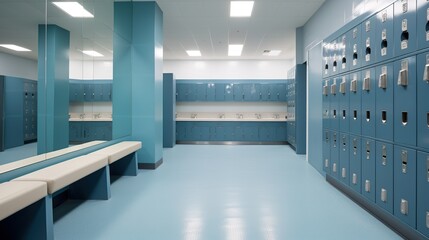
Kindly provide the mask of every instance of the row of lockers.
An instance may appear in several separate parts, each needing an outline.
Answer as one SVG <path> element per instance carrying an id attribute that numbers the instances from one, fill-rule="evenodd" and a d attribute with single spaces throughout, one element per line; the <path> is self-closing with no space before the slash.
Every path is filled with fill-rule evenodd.
<path id="1" fill-rule="evenodd" d="M 248 102 L 266 101 L 285 102 L 287 98 L 286 82 L 278 83 L 222 83 L 210 82 L 204 83 L 196 81 L 195 83 L 188 81 L 177 80 L 176 89 L 176 101 L 180 102 L 191 101 L 250 101 Z"/>
<path id="2" fill-rule="evenodd" d="M 69 102 L 108 102 L 112 101 L 112 80 L 94 80 L 90 81 L 86 80 L 70 80 L 69 85 Z"/>
<path id="3" fill-rule="evenodd" d="M 33 81 L 25 80 L 24 83 L 24 92 L 23 96 L 24 100 L 23 114 L 24 124 L 24 141 L 32 141 L 37 139 L 37 82 Z"/>
<path id="4" fill-rule="evenodd" d="M 324 168 L 325 172 L 363 196 L 369 201 L 375 204 L 426 236 L 429 237 L 429 153 L 420 151 L 389 143 L 358 136 L 326 130 L 324 130 L 323 151 Z"/>
<path id="5" fill-rule="evenodd" d="M 344 75 L 324 79 L 323 92 L 323 127 L 331 130 L 350 133 L 411 146 L 429 149 L 429 102 L 427 98 L 429 94 L 429 53 L 423 53 L 416 56 L 413 56 L 390 63 L 386 63 L 370 68 Z"/>
<path id="6" fill-rule="evenodd" d="M 79 143 L 92 141 L 97 140 L 103 140 L 107 141 L 112 140 L 112 121 L 107 121 L 69 121 L 69 141 L 73 143 Z"/>
<path id="7" fill-rule="evenodd" d="M 178 121 L 176 124 L 176 142 L 187 141 L 232 141 L 255 142 L 287 142 L 287 127 L 285 122 L 214 122 Z"/>
<path id="8" fill-rule="evenodd" d="M 378 62 L 383 61 L 429 47 L 429 1 L 425 0 L 398 0 L 393 4 L 378 12 L 364 21 L 343 34 L 339 34 L 329 40 L 324 44 L 323 51 L 323 76 L 326 77 L 349 71 Z"/>

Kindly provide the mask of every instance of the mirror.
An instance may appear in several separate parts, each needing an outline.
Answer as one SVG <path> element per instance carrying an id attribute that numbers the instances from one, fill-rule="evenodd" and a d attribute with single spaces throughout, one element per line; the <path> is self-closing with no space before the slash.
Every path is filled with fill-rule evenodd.
<path id="1" fill-rule="evenodd" d="M 39 44 L 45 44 L 48 58 L 51 50 L 46 42 L 38 44 L 39 34 L 39 25 L 55 25 L 68 31 L 70 35 L 68 89 L 64 94 L 69 96 L 68 104 L 64 105 L 64 109 L 68 109 L 67 123 L 69 129 L 60 129 L 63 133 L 68 134 L 69 144 L 65 148 L 78 144 L 102 140 L 112 140 L 112 112 L 113 46 L 113 1 L 97 0 L 76 0 L 95 18 L 73 18 L 50 1 L 44 0 L 2 0 L 0 11 L 0 44 L 14 44 L 27 48 L 32 51 L 24 52 L 19 52 L 0 47 L 0 77 L 0 90 L 3 90 L 1 105 L 5 108 L 0 123 L 4 125 L 0 133 L 4 136 L 0 145 L 6 150 L 0 152 L 0 165 L 37 155 L 37 145 L 56 141 L 49 137 L 48 132 L 37 129 L 37 114 L 41 107 L 47 108 L 51 102 L 39 100 L 44 96 L 37 96 L 41 92 L 48 92 L 50 86 L 46 79 L 46 71 L 38 69 L 40 59 Z M 17 97 L 22 104 L 19 108 L 9 102 L 15 102 L 4 98 L 6 93 Z M 88 50 L 95 51 L 101 55 L 90 56 Z M 69 151 L 64 150 L 48 156 L 56 156 Z M 36 137 L 41 134 L 45 134 L 47 141 Z M 47 129 L 49 124 L 42 124 L 42 128 Z M 53 67 L 48 61 L 47 68 Z M 38 157 L 46 158 L 46 154 Z M 14 110 L 9 114 L 8 110 Z M 12 144 L 9 138 L 13 138 Z"/>

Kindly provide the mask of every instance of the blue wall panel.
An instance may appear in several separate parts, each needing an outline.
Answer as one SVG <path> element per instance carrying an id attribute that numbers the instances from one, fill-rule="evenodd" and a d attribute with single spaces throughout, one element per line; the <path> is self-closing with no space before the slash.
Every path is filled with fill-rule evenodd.
<path id="1" fill-rule="evenodd" d="M 176 142 L 176 122 L 175 117 L 176 109 L 175 111 L 176 105 L 176 84 L 175 79 L 172 73 L 164 73 L 163 76 L 163 147 L 173 148 Z"/>

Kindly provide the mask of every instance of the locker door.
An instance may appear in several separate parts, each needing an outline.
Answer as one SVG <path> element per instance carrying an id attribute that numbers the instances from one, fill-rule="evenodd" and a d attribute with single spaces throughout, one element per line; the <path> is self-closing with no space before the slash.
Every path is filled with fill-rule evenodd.
<path id="1" fill-rule="evenodd" d="M 227 101 L 233 101 L 234 99 L 234 95 L 233 88 L 234 84 L 226 84 L 225 87 L 224 93 L 225 97 L 224 100 Z"/>
<path id="2" fill-rule="evenodd" d="M 334 78 L 331 83 L 332 83 L 330 87 L 330 113 L 331 119 L 330 128 L 335 131 L 339 131 L 339 127 L 340 119 L 339 121 L 340 116 L 339 109 L 339 100 L 340 96 L 338 93 L 338 87 L 343 79 L 339 78 Z"/>
<path id="3" fill-rule="evenodd" d="M 362 127 L 361 132 L 363 136 L 375 137 L 375 106 L 376 102 L 375 83 L 375 69 L 371 68 L 363 71 L 362 76 L 363 81 L 362 82 L 362 101 L 362 116 L 361 121 Z"/>
<path id="4" fill-rule="evenodd" d="M 233 88 L 234 101 L 244 101 L 244 91 L 243 86 L 244 88 L 244 84 L 235 84 L 234 83 Z"/>
<path id="5" fill-rule="evenodd" d="M 331 139 L 331 134 L 329 130 L 324 129 L 323 132 L 323 138 L 322 151 L 323 163 L 323 167 L 324 171 L 328 174 L 332 173 L 331 172 L 330 163 L 331 165 L 330 158 Z"/>
<path id="6" fill-rule="evenodd" d="M 376 68 L 376 82 L 377 80 L 376 89 L 376 103 L 375 105 L 376 109 L 375 113 L 376 121 L 376 138 L 389 141 L 393 141 L 393 90 L 395 82 L 393 76 L 393 64 L 389 63 Z"/>
<path id="7" fill-rule="evenodd" d="M 339 71 L 340 73 L 347 72 L 349 69 L 350 62 L 348 58 L 347 52 L 349 47 L 348 44 L 348 40 L 350 36 L 349 33 L 346 33 L 338 39 L 339 45 L 340 69 Z"/>
<path id="8" fill-rule="evenodd" d="M 351 135 L 350 136 L 350 156 L 349 160 L 350 168 L 350 176 L 349 174 L 350 180 L 350 185 L 352 189 L 359 193 L 361 193 L 361 138 L 357 136 Z"/>
<path id="9" fill-rule="evenodd" d="M 84 95 L 84 101 L 88 101 L 89 102 L 94 101 L 95 94 L 94 91 L 94 85 L 91 83 L 85 83 L 84 85 L 83 83 Z"/>
<path id="10" fill-rule="evenodd" d="M 417 41 L 416 22 L 416 0 L 399 0 L 394 3 L 394 28 L 395 50 L 395 56 L 399 56 L 405 54 L 410 53 L 416 50 Z"/>
<path id="11" fill-rule="evenodd" d="M 200 84 L 196 84 L 196 99 L 194 100 L 199 101 L 206 101 L 207 99 L 207 84 L 198 83 Z"/>
<path id="12" fill-rule="evenodd" d="M 187 93 L 187 85 L 183 83 L 177 83 L 176 86 L 177 98 L 175 99 L 179 102 L 184 101 L 186 101 L 187 95 L 186 97 Z"/>
<path id="13" fill-rule="evenodd" d="M 394 193 L 393 182 L 393 171 L 394 167 L 393 146 L 394 145 L 383 142 L 376 142 L 376 204 L 390 213 L 393 214 L 393 206 L 394 198 L 393 191 Z"/>
<path id="14" fill-rule="evenodd" d="M 340 131 L 343 132 L 349 132 L 350 117 L 349 112 L 350 114 L 349 107 L 349 94 L 350 96 L 349 89 L 349 83 L 350 83 L 348 74 L 347 76 L 342 76 L 338 91 L 339 91 L 339 118 L 340 124 L 339 122 Z"/>
<path id="15" fill-rule="evenodd" d="M 418 49 L 421 49 L 429 47 L 429 2 L 426 0 L 417 0 L 417 33 Z"/>
<path id="16" fill-rule="evenodd" d="M 422 233 L 427 237 L 429 237 L 429 200 L 428 202 L 429 196 L 429 153 L 423 152 L 418 152 L 417 161 L 417 230 Z"/>
<path id="17" fill-rule="evenodd" d="M 335 40 L 331 42 L 331 48 L 332 46 L 331 53 L 331 64 L 330 64 L 332 67 L 331 75 L 335 75 L 338 74 L 340 67 L 340 56 L 339 56 L 337 40 Z"/>
<path id="18" fill-rule="evenodd" d="M 329 52 L 330 43 L 324 43 L 322 48 L 323 50 L 323 59 L 322 70 L 323 76 L 324 78 L 330 76 L 331 66 L 328 64 L 330 64 L 329 57 L 330 59 Z"/>
<path id="19" fill-rule="evenodd" d="M 352 29 L 350 34 L 351 36 L 349 44 L 350 46 L 350 50 L 349 54 L 350 54 L 348 58 L 351 59 L 351 63 L 350 70 L 358 69 L 361 65 L 362 60 L 363 62 L 364 57 L 362 54 L 362 50 L 363 46 L 361 46 L 361 30 L 360 26 L 358 26 Z"/>
<path id="20" fill-rule="evenodd" d="M 340 180 L 339 175 L 340 168 L 339 163 L 339 157 L 340 145 L 339 147 L 340 142 L 339 140 L 340 136 L 339 136 L 338 132 L 331 132 L 331 156 L 331 176 L 332 176 Z"/>
<path id="21" fill-rule="evenodd" d="M 339 165 L 340 173 L 339 171 L 340 179 L 344 184 L 349 185 L 349 175 L 350 171 L 349 166 L 349 159 L 350 155 L 349 150 L 349 135 L 347 134 L 341 134 L 340 138 L 340 146 L 339 161 Z"/>
<path id="22" fill-rule="evenodd" d="M 349 107 L 350 113 L 349 112 L 350 119 L 350 124 L 349 129 L 350 127 L 350 133 L 358 135 L 362 134 L 361 133 L 361 94 L 362 88 L 359 86 L 362 86 L 361 79 L 361 74 L 362 73 L 359 72 L 351 74 L 351 79 L 349 92 L 350 94 L 350 109 Z"/>
<path id="23" fill-rule="evenodd" d="M 274 84 L 276 90 L 275 93 L 275 97 L 276 101 L 282 102 L 286 101 L 286 92 L 287 92 L 286 88 L 286 84 L 282 83 L 277 83 L 279 84 Z M 258 98 L 259 100 L 259 97 Z"/>
<path id="24" fill-rule="evenodd" d="M 322 102 L 323 108 L 323 117 L 322 115 L 323 121 L 323 129 L 331 129 L 330 124 L 331 120 L 330 119 L 330 100 L 331 96 L 330 91 L 330 80 L 325 80 L 323 86 L 322 90 L 323 94 Z"/>
<path id="25" fill-rule="evenodd" d="M 215 101 L 216 99 L 216 91 L 215 84 L 213 83 L 208 83 L 206 86 L 207 96 L 206 100 L 209 101 Z"/>
<path id="26" fill-rule="evenodd" d="M 226 84 L 222 83 L 216 83 L 215 86 L 215 100 L 218 101 L 224 101 L 225 99 L 225 92 Z"/>
<path id="27" fill-rule="evenodd" d="M 394 62 L 394 69 L 395 79 L 397 80 L 394 92 L 394 141 L 401 144 L 405 144 L 413 146 L 416 146 L 416 128 L 417 124 L 416 119 L 416 69 L 416 59 L 415 56 Z"/>
<path id="28" fill-rule="evenodd" d="M 368 199 L 372 202 L 375 202 L 376 185 L 376 181 L 375 177 L 376 173 L 375 159 L 376 153 L 375 141 L 369 139 L 363 138 L 362 141 L 362 195 Z"/>
<path id="29" fill-rule="evenodd" d="M 376 58 L 376 27 L 377 17 L 375 14 L 374 16 L 370 18 L 361 24 L 361 34 L 362 32 L 361 43 L 363 56 L 362 62 L 362 66 L 370 65 L 371 64 L 375 62 Z"/>
<path id="30" fill-rule="evenodd" d="M 271 101 L 271 87 L 270 85 L 272 84 L 261 84 L 261 95 L 262 101 Z"/>
<path id="31" fill-rule="evenodd" d="M 429 149 L 429 103 L 428 99 L 429 93 L 429 53 L 425 53 L 418 55 L 417 60 L 417 113 L 417 145 L 422 148 Z"/>
<path id="32" fill-rule="evenodd" d="M 394 53 L 394 35 L 393 31 L 394 31 L 393 21 L 394 10 L 393 12 L 394 5 L 392 4 L 378 13 L 377 12 L 376 33 L 376 39 L 375 46 L 376 60 L 380 62 L 389 59 L 393 57 Z"/>
<path id="33" fill-rule="evenodd" d="M 416 151 L 411 149 L 395 145 L 394 148 L 394 215 L 402 221 L 414 228 L 416 227 Z"/>

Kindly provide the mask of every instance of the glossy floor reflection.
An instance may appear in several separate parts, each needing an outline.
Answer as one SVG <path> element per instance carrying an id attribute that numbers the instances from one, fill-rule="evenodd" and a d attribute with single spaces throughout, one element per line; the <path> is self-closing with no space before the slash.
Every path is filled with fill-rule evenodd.
<path id="1" fill-rule="evenodd" d="M 195 240 L 224 240 L 258 239 L 273 240 L 296 239 L 401 239 L 400 237 L 327 183 L 321 175 L 305 162 L 305 157 L 295 155 L 288 146 L 206 146 L 178 145 L 173 149 L 165 149 L 164 154 L 164 163 L 155 171 L 147 170 L 141 171 L 137 177 L 123 177 L 112 183 L 112 198 L 107 201 L 68 201 L 56 209 L 56 215 L 63 215 L 60 219 L 56 220 L 54 229 L 56 239 L 143 239 L 166 240 L 174 239 Z"/>

